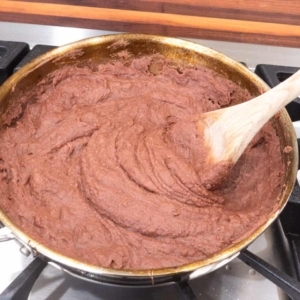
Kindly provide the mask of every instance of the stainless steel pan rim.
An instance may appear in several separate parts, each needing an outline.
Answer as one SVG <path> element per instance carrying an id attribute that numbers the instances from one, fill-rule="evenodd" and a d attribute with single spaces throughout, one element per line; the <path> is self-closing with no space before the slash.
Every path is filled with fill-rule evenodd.
<path id="1" fill-rule="evenodd" d="M 297 172 L 298 158 L 296 139 L 295 133 L 290 118 L 285 110 L 281 110 L 278 120 L 286 127 L 288 144 L 295 150 L 289 156 L 290 163 L 287 167 L 285 181 L 280 198 L 278 201 L 278 207 L 267 221 L 250 235 L 239 242 L 206 259 L 175 267 L 147 270 L 130 270 L 105 268 L 88 264 L 65 256 L 50 249 L 39 243 L 26 234 L 12 223 L 6 215 L 0 209 L 0 220 L 12 231 L 15 236 L 32 249 L 32 253 L 36 255 L 40 254 L 59 264 L 72 268 L 93 274 L 113 276 L 142 278 L 143 277 L 156 277 L 193 272 L 202 268 L 206 268 L 209 272 L 214 269 L 223 261 L 231 258 L 232 259 L 244 248 L 260 235 L 278 216 L 284 207 L 293 188 Z M 220 65 L 222 75 L 227 77 L 226 68 L 230 69 L 232 74 L 236 73 L 236 77 L 247 78 L 259 91 L 266 91 L 270 88 L 260 79 L 246 68 L 239 63 L 218 52 L 204 46 L 195 43 L 177 39 L 143 34 L 120 34 L 91 38 L 60 47 L 49 52 L 37 58 L 22 68 L 8 79 L 0 88 L 0 105 L 7 98 L 14 94 L 19 82 L 26 77 L 31 76 L 33 72 L 46 64 L 58 65 L 62 62 L 74 62 L 81 59 L 82 53 L 94 47 L 101 49 L 101 45 L 105 45 L 107 52 L 107 45 L 111 45 L 118 40 L 126 40 L 129 44 L 137 41 L 151 45 L 156 45 L 165 51 L 165 47 L 168 49 L 175 48 L 173 55 L 176 59 L 177 51 L 182 50 L 189 56 L 191 66 L 198 60 L 197 55 L 200 54 L 207 59 L 208 64 L 211 63 L 213 69 Z M 69 56 L 70 51 L 75 55 Z"/>

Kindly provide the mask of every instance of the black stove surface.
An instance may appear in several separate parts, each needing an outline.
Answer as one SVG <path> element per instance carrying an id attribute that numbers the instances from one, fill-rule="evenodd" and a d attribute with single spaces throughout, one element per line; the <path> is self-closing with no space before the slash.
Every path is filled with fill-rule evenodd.
<path id="1" fill-rule="evenodd" d="M 281 287 L 293 299 L 300 299 L 300 285 L 298 281 L 300 280 L 300 188 L 297 182 L 287 205 L 281 215 L 279 219 L 285 235 L 289 243 L 293 261 L 293 264 L 297 278 L 294 278 L 276 269 L 247 250 L 241 252 L 240 259 Z M 4 82 L 12 73 L 17 71 L 23 66 L 34 58 L 54 48 L 53 46 L 41 45 L 36 45 L 33 49 L 29 50 L 29 46 L 25 43 L 0 41 L 0 84 Z M 121 287 L 116 287 L 112 290 L 108 287 L 106 299 L 126 299 L 130 298 L 135 299 L 172 299 L 198 299 L 187 281 L 181 280 L 175 287 L 177 288 L 168 291 L 168 287 L 152 289 L 148 287 L 143 289 L 136 289 L 133 293 Z M 0 300 L 5 300 L 13 299 L 20 300 L 27 299 L 30 291 L 34 282 L 47 263 L 37 257 L 0 296 Z M 260 77 L 272 88 L 296 72 L 299 68 L 261 64 L 256 67 L 255 72 Z M 298 98 L 286 106 L 286 108 L 293 122 L 300 120 L 300 99 Z M 86 283 L 91 285 L 90 289 L 93 289 L 93 283 Z"/>

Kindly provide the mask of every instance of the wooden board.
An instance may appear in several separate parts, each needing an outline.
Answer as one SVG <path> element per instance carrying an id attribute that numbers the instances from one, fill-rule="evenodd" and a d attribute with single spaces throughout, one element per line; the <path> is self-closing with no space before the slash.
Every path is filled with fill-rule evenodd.
<path id="1" fill-rule="evenodd" d="M 300 47 L 300 1 L 296 0 L 285 1 L 281 0 L 248 1 L 230 0 L 225 1 L 213 0 L 209 1 L 197 0 L 87 0 L 48 0 L 44 1 L 34 0 L 21 1 L 15 0 L 0 0 L 0 20 L 6 21 L 53 25 L 140 33 L 148 33 L 169 36 L 192 37 L 197 38 L 266 44 L 296 47 Z"/>

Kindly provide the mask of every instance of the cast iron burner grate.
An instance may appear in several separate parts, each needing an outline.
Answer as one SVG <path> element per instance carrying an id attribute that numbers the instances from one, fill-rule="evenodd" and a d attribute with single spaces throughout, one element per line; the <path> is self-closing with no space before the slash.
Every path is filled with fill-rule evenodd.
<path id="1" fill-rule="evenodd" d="M 270 280 L 281 288 L 294 300 L 300 299 L 300 196 L 300 188 L 297 182 L 288 203 L 279 218 L 285 235 L 289 243 L 297 280 L 274 267 L 246 249 L 240 252 L 239 258 L 255 270 Z M 54 48 L 53 46 L 41 45 L 37 45 L 29 52 L 29 46 L 25 43 L 0 41 L 0 84 L 4 82 L 11 74 L 19 69 L 34 58 Z M 46 266 L 47 262 L 37 256 L 21 273 L 0 295 L 0 300 L 25 300 L 27 299 L 35 281 Z M 280 82 L 286 79 L 300 68 L 268 65 L 257 65 L 255 72 L 258 75 L 271 87 L 276 86 Z M 178 278 L 178 292 L 177 299 L 182 300 L 197 300 L 196 296 L 189 284 L 184 278 Z M 286 106 L 286 108 L 293 122 L 300 120 L 300 99 L 298 98 Z"/>

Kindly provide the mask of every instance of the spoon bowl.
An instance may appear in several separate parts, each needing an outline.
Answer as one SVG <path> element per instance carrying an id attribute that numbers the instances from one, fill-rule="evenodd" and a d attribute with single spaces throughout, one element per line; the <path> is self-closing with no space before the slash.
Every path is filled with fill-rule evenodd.
<path id="1" fill-rule="evenodd" d="M 265 123 L 286 105 L 297 97 L 300 93 L 300 70 L 289 78 L 272 89 L 261 95 L 249 101 L 233 106 L 205 113 L 201 117 L 198 121 L 197 126 L 199 131 L 203 133 L 204 144 L 208 150 L 208 154 L 206 160 L 206 169 L 209 171 L 204 184 L 208 189 L 217 186 L 222 182 L 233 166 L 238 160 L 248 145 Z"/>

